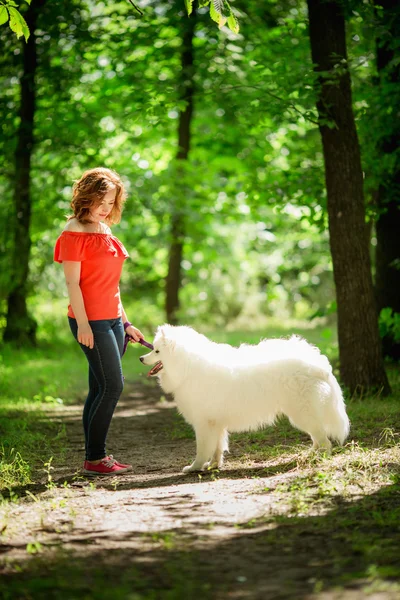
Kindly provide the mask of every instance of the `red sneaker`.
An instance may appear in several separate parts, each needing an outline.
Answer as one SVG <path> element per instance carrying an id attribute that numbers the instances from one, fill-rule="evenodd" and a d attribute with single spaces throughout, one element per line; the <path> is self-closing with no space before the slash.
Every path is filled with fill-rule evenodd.
<path id="1" fill-rule="evenodd" d="M 132 469 L 132 465 L 128 464 L 121 463 L 115 459 L 114 459 L 113 455 L 109 455 L 109 458 L 115 460 L 115 463 L 121 467 L 126 468 Z"/>
<path id="2" fill-rule="evenodd" d="M 123 466 L 116 462 L 112 456 L 108 456 L 103 459 L 97 464 L 93 464 L 86 460 L 84 463 L 83 474 L 92 476 L 115 475 L 121 474 L 126 472 L 132 470 L 132 465 L 127 465 Z"/>

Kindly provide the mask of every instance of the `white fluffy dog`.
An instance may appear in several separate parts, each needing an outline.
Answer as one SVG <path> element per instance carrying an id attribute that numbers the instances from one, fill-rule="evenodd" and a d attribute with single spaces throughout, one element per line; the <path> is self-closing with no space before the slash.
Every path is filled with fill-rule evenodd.
<path id="1" fill-rule="evenodd" d="M 198 471 L 211 466 L 222 467 L 224 451 L 228 450 L 228 432 L 242 431 L 273 424 L 277 416 L 286 414 L 293 426 L 311 435 L 314 448 L 320 448 L 329 453 L 331 448 L 330 438 L 342 444 L 349 433 L 349 422 L 341 390 L 327 358 L 316 348 L 300 337 L 293 336 L 289 339 L 273 339 L 263 340 L 256 346 L 244 344 L 237 348 L 224 344 L 216 344 L 189 327 L 165 325 L 158 328 L 154 341 L 154 350 L 139 359 L 146 365 L 154 365 L 148 375 L 157 377 L 164 392 L 173 394 L 179 410 L 195 430 L 197 451 L 194 462 L 184 468 L 183 472 Z"/>

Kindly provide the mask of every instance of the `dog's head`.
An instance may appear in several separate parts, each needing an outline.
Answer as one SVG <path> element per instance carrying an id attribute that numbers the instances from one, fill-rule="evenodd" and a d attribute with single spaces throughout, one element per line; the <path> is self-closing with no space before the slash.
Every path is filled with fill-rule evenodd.
<path id="1" fill-rule="evenodd" d="M 173 327 L 169 325 L 163 325 L 158 328 L 153 343 L 154 349 L 149 353 L 140 357 L 140 361 L 147 366 L 153 366 L 147 375 L 152 376 L 157 375 L 164 367 L 163 360 L 168 362 L 167 354 L 172 352 L 176 343 L 172 335 Z"/>
<path id="2" fill-rule="evenodd" d="M 212 342 L 189 326 L 174 326 L 166 324 L 161 326 L 157 329 L 153 344 L 154 349 L 149 353 L 139 358 L 142 363 L 152 367 L 147 376 L 157 376 L 160 384 L 164 391 L 168 393 L 174 393 L 185 380 L 192 378 L 195 373 L 203 372 L 220 351 L 220 345 Z M 233 348 L 227 346 L 232 352 Z"/>
<path id="3" fill-rule="evenodd" d="M 192 336 L 199 336 L 192 328 L 184 326 L 162 325 L 157 329 L 153 344 L 154 350 L 140 357 L 143 364 L 152 367 L 147 375 L 151 377 L 157 376 L 162 387 L 167 392 L 173 392 L 182 382 L 187 377 L 190 363 L 190 348 L 193 344 Z"/>

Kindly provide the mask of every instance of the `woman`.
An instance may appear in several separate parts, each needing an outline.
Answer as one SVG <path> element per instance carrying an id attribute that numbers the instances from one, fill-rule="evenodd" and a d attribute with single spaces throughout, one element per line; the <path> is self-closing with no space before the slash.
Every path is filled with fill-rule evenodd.
<path id="1" fill-rule="evenodd" d="M 54 260 L 63 264 L 64 271 L 69 297 L 68 318 L 72 333 L 85 354 L 89 364 L 89 392 L 83 409 L 83 421 L 86 454 L 83 471 L 87 475 L 117 475 L 133 469 L 131 465 L 120 463 L 106 453 L 106 439 L 113 413 L 123 388 L 123 379 L 121 363 L 125 332 L 136 342 L 144 335 L 129 322 L 120 300 L 119 282 L 123 264 L 128 254 L 121 242 L 111 234 L 110 225 L 119 222 L 126 195 L 123 184 L 116 173 L 106 168 L 95 168 L 85 172 L 74 185 L 71 205 L 73 212 L 55 245 Z"/>

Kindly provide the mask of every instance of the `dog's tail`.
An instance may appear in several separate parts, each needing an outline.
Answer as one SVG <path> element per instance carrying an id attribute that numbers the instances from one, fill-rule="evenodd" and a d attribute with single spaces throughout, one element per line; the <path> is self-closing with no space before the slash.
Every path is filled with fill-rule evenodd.
<path id="1" fill-rule="evenodd" d="M 325 421 L 324 428 L 328 437 L 336 441 L 341 445 L 343 444 L 349 434 L 350 426 L 350 422 L 346 412 L 345 404 L 342 391 L 336 378 L 331 372 L 328 379 L 331 390 L 330 402 L 326 406 Z"/>

